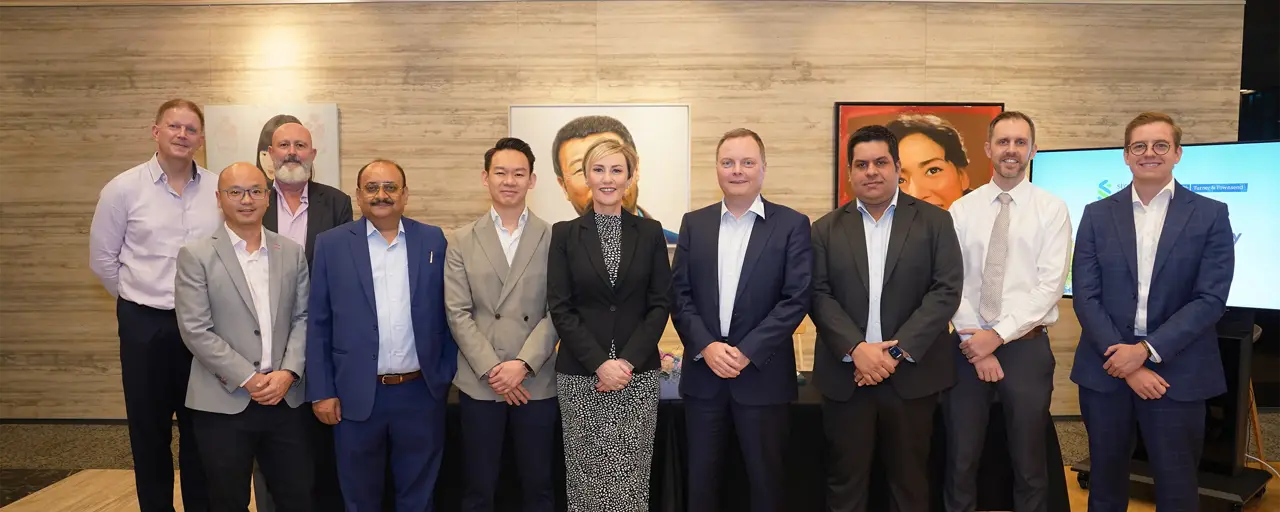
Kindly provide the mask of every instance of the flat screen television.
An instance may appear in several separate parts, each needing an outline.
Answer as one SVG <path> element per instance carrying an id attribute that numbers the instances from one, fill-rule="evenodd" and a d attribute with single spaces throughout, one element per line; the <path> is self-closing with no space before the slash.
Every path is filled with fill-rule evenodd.
<path id="1" fill-rule="evenodd" d="M 1173 172 L 1176 181 L 1193 191 L 1228 204 L 1235 245 L 1235 272 L 1227 302 L 1228 307 L 1280 310 L 1280 272 L 1275 264 L 1280 258 L 1280 141 L 1184 144 L 1182 157 Z M 1033 183 L 1063 199 L 1068 207 L 1071 220 L 1073 242 L 1085 206 L 1120 191 L 1131 182 L 1131 173 L 1124 161 L 1122 147 L 1088 149 L 1046 150 L 1038 152 L 1032 162 L 1030 178 Z M 1073 295 L 1069 274 L 1065 292 L 1066 297 Z"/>

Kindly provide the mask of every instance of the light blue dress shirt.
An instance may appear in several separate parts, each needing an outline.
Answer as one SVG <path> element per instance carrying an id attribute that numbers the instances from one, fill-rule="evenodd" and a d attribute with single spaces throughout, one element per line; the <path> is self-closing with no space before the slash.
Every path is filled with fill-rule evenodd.
<path id="1" fill-rule="evenodd" d="M 719 312 L 720 336 L 727 337 L 730 330 L 736 295 L 749 242 L 757 216 L 761 219 L 766 218 L 762 198 L 758 195 L 747 211 L 740 217 L 734 217 L 722 200 L 718 247 L 718 259 L 717 270 L 718 274 Z"/>
<path id="2" fill-rule="evenodd" d="M 377 371 L 379 375 L 409 373 L 420 369 L 412 323 L 405 226 L 400 222 L 395 240 L 389 244 L 372 223 L 366 221 L 368 245 L 372 272 L 376 310 L 378 319 L 379 346 Z"/>
<path id="3" fill-rule="evenodd" d="M 883 289 L 885 265 L 887 257 L 887 253 L 899 192 L 896 190 L 889 206 L 878 220 L 874 219 L 861 200 L 857 200 L 857 208 L 861 215 L 863 223 L 868 265 L 868 285 L 869 295 L 868 318 L 866 324 L 865 341 L 869 343 L 879 343 L 884 341 L 881 320 L 881 297 Z M 843 358 L 843 362 L 852 362 L 851 356 L 847 355 Z"/>

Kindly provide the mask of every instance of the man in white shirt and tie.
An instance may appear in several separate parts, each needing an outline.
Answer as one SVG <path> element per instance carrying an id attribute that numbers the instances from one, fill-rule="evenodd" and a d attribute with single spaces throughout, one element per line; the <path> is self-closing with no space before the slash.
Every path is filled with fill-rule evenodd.
<path id="1" fill-rule="evenodd" d="M 750 482 L 750 511 L 784 511 L 783 470 L 789 427 L 789 403 L 798 396 L 791 336 L 807 313 L 811 297 L 812 245 L 808 217 L 794 210 L 762 199 L 761 192 L 766 172 L 765 147 L 759 135 L 745 128 L 726 132 L 717 146 L 716 174 L 725 199 L 684 216 L 674 257 L 672 285 L 673 302 L 672 321 L 685 347 L 686 361 L 679 386 L 685 405 L 689 455 L 689 510 L 720 510 L 719 478 L 724 472 L 724 450 L 728 430 L 735 429 Z"/>
<path id="2" fill-rule="evenodd" d="M 1057 306 L 1064 289 L 1070 252 L 1071 223 L 1065 202 L 1029 182 L 1026 174 L 1036 150 L 1034 122 L 1023 113 L 1008 110 L 991 120 L 985 150 L 995 166 L 992 180 L 954 203 L 950 210 L 963 255 L 964 279 L 960 306 L 952 320 L 961 339 L 955 349 L 956 383 L 942 403 L 948 427 L 945 503 L 948 512 L 972 512 L 977 505 L 977 476 L 986 436 L 990 405 L 999 396 L 1008 428 L 1008 445 L 1014 468 L 1014 508 L 1019 512 L 1047 511 L 1048 476 L 1045 443 L 1055 364 L 1046 329 L 1059 318 Z"/>
<path id="3" fill-rule="evenodd" d="M 211 510 L 218 512 L 244 511 L 249 503 L 251 473 L 255 456 L 268 480 L 278 511 L 311 512 L 312 457 L 308 433 L 311 412 L 297 383 L 304 370 L 308 290 L 308 270 L 303 248 L 285 237 L 265 230 L 261 222 L 271 193 L 264 173 L 249 163 L 237 163 L 220 172 L 216 197 L 226 220 L 211 236 L 183 247 L 178 253 L 175 289 L 175 306 L 181 338 L 194 355 L 186 398 L 211 491 Z"/>

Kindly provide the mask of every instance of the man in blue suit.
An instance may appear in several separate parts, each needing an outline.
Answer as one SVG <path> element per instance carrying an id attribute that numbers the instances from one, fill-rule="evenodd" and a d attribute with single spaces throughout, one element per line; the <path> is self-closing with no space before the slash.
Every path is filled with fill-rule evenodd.
<path id="1" fill-rule="evenodd" d="M 810 306 L 812 262 L 811 232 L 808 217 L 787 207 L 764 201 L 760 195 L 766 167 L 764 146 L 759 136 L 746 128 L 727 132 L 717 146 L 717 177 L 725 198 L 721 202 L 684 215 L 672 266 L 673 322 L 686 350 L 680 388 L 685 403 L 690 481 L 688 510 L 720 511 L 718 491 L 726 435 L 732 429 L 736 430 L 751 485 L 751 511 L 783 511 L 784 458 L 789 430 L 789 404 L 797 395 L 792 336 Z"/>
<path id="2" fill-rule="evenodd" d="M 336 426 L 334 432 L 341 490 L 348 511 L 380 511 L 389 459 L 396 511 L 432 511 L 432 498 L 443 450 L 447 393 L 457 365 L 457 348 L 446 323 L 443 288 L 446 239 L 440 228 L 401 217 L 409 196 L 403 169 L 392 161 L 376 160 L 363 167 L 357 175 L 357 197 L 364 218 L 322 233 L 317 237 L 312 274 L 306 362 L 306 395 L 320 421 Z"/>
<path id="3" fill-rule="evenodd" d="M 1224 312 L 1234 270 L 1233 238 L 1226 205 L 1192 192 L 1173 180 L 1172 169 L 1181 157 L 1181 129 L 1164 113 L 1143 113 L 1126 127 L 1124 158 L 1133 174 L 1133 183 L 1116 194 L 1087 206 L 1080 222 L 1073 262 L 1074 307 L 1082 328 L 1071 377 L 1080 387 L 1080 407 L 1088 434 L 1091 464 L 1089 510 L 1097 512 L 1124 511 L 1128 507 L 1129 463 L 1134 446 L 1135 419 L 1150 458 L 1156 489 L 1156 507 L 1162 512 L 1198 509 L 1197 476 L 1205 428 L 1205 400 L 1227 391 L 1214 326 Z"/>

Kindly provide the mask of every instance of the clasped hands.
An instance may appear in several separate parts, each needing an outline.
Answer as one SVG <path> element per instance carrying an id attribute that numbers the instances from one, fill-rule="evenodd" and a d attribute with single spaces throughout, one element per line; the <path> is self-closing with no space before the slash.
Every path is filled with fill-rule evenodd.
<path id="1" fill-rule="evenodd" d="M 1104 357 L 1108 358 L 1102 367 L 1112 377 L 1124 379 L 1129 386 L 1142 398 L 1146 400 L 1160 399 L 1167 391 L 1170 386 L 1162 377 L 1152 370 L 1143 365 L 1149 356 L 1146 347 L 1141 343 L 1130 344 L 1124 343 L 1111 345 L 1104 353 Z"/>
<path id="2" fill-rule="evenodd" d="M 596 389 L 599 392 L 609 392 L 621 390 L 631 381 L 633 368 L 631 364 L 624 360 L 618 359 L 610 359 L 599 366 L 596 371 L 597 378 Z"/>
<path id="3" fill-rule="evenodd" d="M 895 372 L 899 361 L 888 354 L 888 350 L 898 344 L 897 339 L 878 343 L 864 342 L 857 345 L 851 354 L 855 368 L 854 378 L 858 387 L 876 385 L 887 379 Z"/>
<path id="4" fill-rule="evenodd" d="M 244 384 L 243 388 L 250 393 L 252 399 L 262 405 L 272 406 L 278 404 L 283 398 L 294 382 L 293 374 L 285 370 L 277 370 L 266 374 L 256 373 Z"/>
<path id="5" fill-rule="evenodd" d="M 1003 369 L 994 353 L 1005 341 L 992 329 L 961 329 L 956 332 L 969 338 L 960 343 L 959 348 L 969 363 L 973 365 L 980 380 L 985 382 L 994 383 L 1004 379 Z"/>
<path id="6" fill-rule="evenodd" d="M 723 342 L 717 341 L 709 344 L 701 353 L 702 359 L 718 377 L 726 379 L 736 378 L 751 362 L 738 348 Z"/>
<path id="7" fill-rule="evenodd" d="M 510 405 L 520 405 L 527 404 L 530 399 L 530 394 L 522 383 L 528 374 L 528 370 L 523 361 L 517 359 L 501 363 L 493 367 L 488 373 L 488 380 L 490 387 Z"/>

